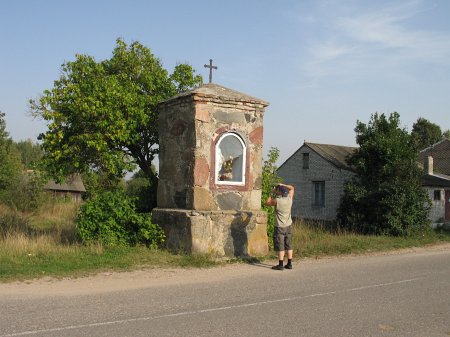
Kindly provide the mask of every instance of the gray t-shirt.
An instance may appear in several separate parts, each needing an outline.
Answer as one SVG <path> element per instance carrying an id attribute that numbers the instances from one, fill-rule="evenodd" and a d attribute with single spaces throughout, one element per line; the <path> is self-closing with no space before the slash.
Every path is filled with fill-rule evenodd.
<path id="1" fill-rule="evenodd" d="M 275 219 L 276 217 L 275 226 L 277 227 L 284 228 L 290 226 L 292 223 L 291 211 L 293 200 L 290 196 L 286 196 L 288 197 L 278 197 L 276 198 L 277 204 L 275 211 Z"/>

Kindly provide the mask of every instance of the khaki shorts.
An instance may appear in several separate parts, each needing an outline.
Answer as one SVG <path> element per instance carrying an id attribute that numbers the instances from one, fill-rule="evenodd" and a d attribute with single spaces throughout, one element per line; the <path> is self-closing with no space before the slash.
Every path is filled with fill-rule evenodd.
<path id="1" fill-rule="evenodd" d="M 282 228 L 280 227 L 274 227 L 273 239 L 274 245 L 274 249 L 275 251 L 279 251 L 292 250 L 292 226 Z"/>

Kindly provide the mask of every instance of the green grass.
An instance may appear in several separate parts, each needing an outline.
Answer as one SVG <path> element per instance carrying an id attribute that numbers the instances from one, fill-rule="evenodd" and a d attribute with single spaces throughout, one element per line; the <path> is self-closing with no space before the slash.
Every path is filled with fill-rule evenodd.
<path id="1" fill-rule="evenodd" d="M 363 235 L 342 231 L 330 230 L 319 223 L 312 224 L 301 221 L 297 221 L 294 225 L 293 232 L 293 240 L 294 252 L 297 257 L 317 257 L 335 255 L 360 254 L 374 252 L 387 251 L 415 247 L 420 247 L 442 243 L 450 242 L 450 232 L 442 230 L 430 230 L 426 232 L 409 237 L 395 237 L 385 236 Z"/>
<path id="2" fill-rule="evenodd" d="M 184 254 L 173 254 L 163 250 L 150 249 L 142 246 L 136 247 L 111 247 L 93 246 L 87 247 L 79 244 L 63 245 L 55 243 L 50 237 L 30 238 L 17 236 L 2 240 L 0 251 L 0 283 L 15 280 L 24 280 L 48 276 L 57 277 L 78 277 L 105 271 L 124 271 L 147 268 L 167 268 L 188 267 L 205 268 L 220 264 L 207 256 L 191 256 Z"/>
<path id="3" fill-rule="evenodd" d="M 84 246 L 77 242 L 75 234 L 74 219 L 77 210 L 72 204 L 56 204 L 31 214 L 22 214 L 5 208 L 0 205 L 0 240 L 0 282 L 8 282 L 16 280 L 27 280 L 49 276 L 54 277 L 79 277 L 106 271 L 125 271 L 152 268 L 205 268 L 219 265 L 225 262 L 218 262 L 209 256 L 201 255 L 173 254 L 165 250 L 156 250 L 141 246 L 137 247 L 104 247 L 100 245 Z M 293 239 L 295 259 L 352 254 L 359 254 L 438 244 L 450 241 L 450 231 L 430 231 L 414 237 L 406 237 L 367 236 L 327 229 L 323 224 L 315 224 L 299 221 L 294 224 Z M 272 251 L 265 259 L 273 258 L 276 254 Z"/>

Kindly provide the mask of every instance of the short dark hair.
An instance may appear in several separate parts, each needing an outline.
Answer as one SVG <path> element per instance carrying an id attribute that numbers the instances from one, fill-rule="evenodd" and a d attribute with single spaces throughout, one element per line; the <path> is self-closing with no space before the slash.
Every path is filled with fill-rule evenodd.
<path id="1" fill-rule="evenodd" d="M 283 197 L 284 197 L 288 196 L 289 192 L 289 190 L 286 186 L 278 185 L 277 184 L 276 189 Z"/>

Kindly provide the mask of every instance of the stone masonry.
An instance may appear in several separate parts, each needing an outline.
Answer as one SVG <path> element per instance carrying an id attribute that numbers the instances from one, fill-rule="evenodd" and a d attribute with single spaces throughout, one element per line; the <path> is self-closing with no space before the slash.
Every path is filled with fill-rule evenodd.
<path id="1" fill-rule="evenodd" d="M 158 197 L 157 202 L 158 206 L 153 212 L 153 220 L 165 229 L 168 247 L 177 250 L 182 250 L 192 253 L 209 253 L 221 256 L 263 255 L 267 253 L 266 214 L 260 209 L 261 199 L 261 182 L 264 108 L 269 104 L 261 100 L 215 84 L 210 83 L 185 93 L 176 96 L 160 104 L 159 136 L 160 140 Z M 245 155 L 244 180 L 240 184 L 218 182 L 216 176 L 216 146 L 219 138 L 229 133 L 233 133 L 241 139 L 246 151 Z"/>

